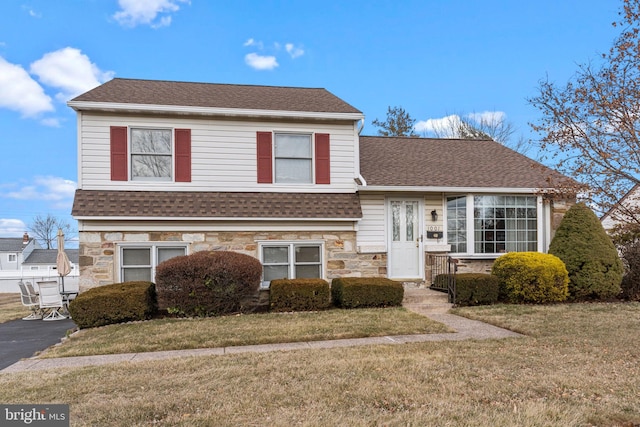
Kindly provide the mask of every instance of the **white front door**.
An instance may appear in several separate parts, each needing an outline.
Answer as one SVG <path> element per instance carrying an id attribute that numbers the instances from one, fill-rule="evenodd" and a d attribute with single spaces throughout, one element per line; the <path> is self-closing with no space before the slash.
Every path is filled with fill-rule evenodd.
<path id="1" fill-rule="evenodd" d="M 422 225 L 423 209 L 422 202 L 417 199 L 391 199 L 389 203 L 389 234 L 388 238 L 389 242 L 389 277 L 410 279 L 417 278 L 423 278 L 422 235 Z"/>

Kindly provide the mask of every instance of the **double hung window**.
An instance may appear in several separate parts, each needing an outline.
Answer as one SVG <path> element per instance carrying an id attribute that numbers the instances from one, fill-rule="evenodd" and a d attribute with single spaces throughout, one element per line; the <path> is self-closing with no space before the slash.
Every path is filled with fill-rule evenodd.
<path id="1" fill-rule="evenodd" d="M 323 277 L 322 264 L 322 257 L 323 247 L 321 243 L 297 242 L 293 243 L 281 242 L 270 243 L 261 245 L 261 260 L 263 264 L 263 287 L 268 287 L 271 280 L 287 278 L 319 278 Z"/>
<path id="2" fill-rule="evenodd" d="M 133 180 L 151 180 L 170 181 L 172 178 L 172 131 L 169 129 L 155 129 L 131 128 L 131 175 Z"/>
<path id="3" fill-rule="evenodd" d="M 468 195 L 447 197 L 447 240 L 451 247 L 451 251 L 455 253 L 482 254 L 498 254 L 507 252 L 536 251 L 538 247 L 538 215 L 537 200 L 536 196 L 504 195 Z"/>
<path id="4" fill-rule="evenodd" d="M 312 183 L 312 162 L 313 158 L 312 153 L 312 148 L 311 135 L 307 134 L 297 134 L 275 133 L 275 183 Z"/>
<path id="5" fill-rule="evenodd" d="M 123 245 L 120 249 L 120 281 L 154 281 L 155 277 L 155 268 L 162 262 L 171 258 L 178 256 L 186 255 L 187 251 L 186 246 L 178 245 Z"/>

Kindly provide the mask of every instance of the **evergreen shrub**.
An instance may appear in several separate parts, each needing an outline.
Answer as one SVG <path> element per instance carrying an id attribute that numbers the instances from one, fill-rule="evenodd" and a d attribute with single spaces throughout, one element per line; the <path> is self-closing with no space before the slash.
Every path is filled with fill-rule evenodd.
<path id="1" fill-rule="evenodd" d="M 605 300 L 618 296 L 621 290 L 621 284 L 623 273 L 623 266 L 617 251 L 611 239 L 607 234 L 595 213 L 584 204 L 580 203 L 571 207 L 565 214 L 549 247 L 549 253 L 557 256 L 565 263 L 569 276 L 569 297 L 570 301 Z"/>
<path id="2" fill-rule="evenodd" d="M 404 296 L 404 289 L 402 283 L 385 278 L 337 278 L 332 280 L 331 287 L 331 293 L 333 304 L 338 307 L 347 308 L 381 307 L 400 306 Z"/>
<path id="3" fill-rule="evenodd" d="M 499 281 L 497 277 L 491 274 L 477 273 L 462 273 L 456 275 L 456 294 L 455 303 L 460 306 L 489 305 L 497 302 L 499 294 Z"/>
<path id="4" fill-rule="evenodd" d="M 496 259 L 492 267 L 492 273 L 499 280 L 499 299 L 511 303 L 536 303 L 540 304 L 565 301 L 568 295 L 568 287 L 569 279 L 567 270 L 562 260 L 553 255 L 535 252 L 512 252 L 501 256 Z"/>
<path id="5" fill-rule="evenodd" d="M 271 310 L 276 311 L 308 311 L 323 310 L 329 308 L 331 305 L 330 286 L 328 282 L 322 279 L 279 279 L 271 281 L 269 294 L 270 306 Z"/>
<path id="6" fill-rule="evenodd" d="M 262 266 L 259 260 L 248 255 L 229 251 L 201 251 L 189 255 L 172 258 L 159 264 L 156 269 L 156 286 L 159 308 L 167 311 L 171 314 L 194 317 L 206 317 L 240 312 L 252 308 L 243 306 L 243 301 L 249 300 L 258 293 L 262 271 Z"/>
<path id="7" fill-rule="evenodd" d="M 132 281 L 96 287 L 81 293 L 69 303 L 69 312 L 77 326 L 81 328 L 88 328 L 132 321 L 149 319 L 157 312 L 157 305 L 154 283 L 144 281 Z"/>

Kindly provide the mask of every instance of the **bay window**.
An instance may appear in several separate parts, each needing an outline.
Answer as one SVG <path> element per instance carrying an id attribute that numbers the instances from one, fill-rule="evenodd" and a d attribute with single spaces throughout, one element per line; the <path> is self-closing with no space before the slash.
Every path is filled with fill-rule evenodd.
<path id="1" fill-rule="evenodd" d="M 462 195 L 447 197 L 447 243 L 451 245 L 451 252 L 456 253 L 477 254 L 498 254 L 509 252 L 536 251 L 538 247 L 538 212 L 536 196 L 513 195 Z"/>

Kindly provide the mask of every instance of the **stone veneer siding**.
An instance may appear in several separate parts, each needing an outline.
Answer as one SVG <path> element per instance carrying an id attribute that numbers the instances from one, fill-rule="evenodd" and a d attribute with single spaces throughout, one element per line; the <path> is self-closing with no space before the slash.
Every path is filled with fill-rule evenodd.
<path id="1" fill-rule="evenodd" d="M 80 232 L 80 290 L 84 291 L 90 288 L 116 282 L 118 277 L 116 259 L 117 243 L 128 243 L 180 242 L 188 244 L 188 253 L 206 250 L 229 250 L 249 255 L 259 259 L 258 241 L 303 241 L 307 240 L 324 241 L 324 257 L 325 279 L 330 280 L 337 277 L 387 277 L 387 257 L 385 253 L 373 254 L 361 254 L 356 251 L 356 232 L 204 232 L 200 233 L 164 232 Z"/>

